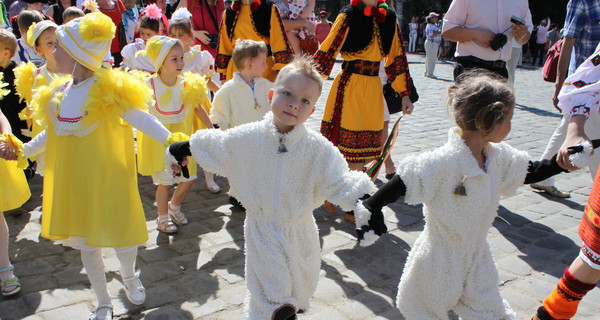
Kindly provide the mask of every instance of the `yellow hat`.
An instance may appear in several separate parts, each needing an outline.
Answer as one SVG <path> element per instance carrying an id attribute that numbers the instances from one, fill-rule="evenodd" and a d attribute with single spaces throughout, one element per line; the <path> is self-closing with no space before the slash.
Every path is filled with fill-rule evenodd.
<path id="1" fill-rule="evenodd" d="M 49 20 L 44 20 L 38 23 L 33 23 L 29 28 L 27 34 L 27 43 L 32 47 L 34 47 L 36 41 L 39 37 L 46 29 L 51 28 L 58 28 L 58 25 L 57 25 L 53 22 Z"/>
<path id="2" fill-rule="evenodd" d="M 110 50 L 111 42 L 115 35 L 116 27 L 111 18 L 99 12 L 92 12 L 83 17 L 75 19 L 57 28 L 57 38 L 59 43 L 69 54 L 73 58 L 78 62 L 90 70 L 95 71 L 101 67 L 104 56 Z"/>
<path id="3" fill-rule="evenodd" d="M 177 39 L 166 37 L 168 36 L 154 36 L 147 41 L 145 50 L 140 51 L 140 54 L 145 54 L 150 60 L 154 68 L 154 71 L 157 72 L 162 66 L 167 55 L 170 50 L 175 44 L 180 44 L 183 48 L 183 45 L 181 41 Z"/>

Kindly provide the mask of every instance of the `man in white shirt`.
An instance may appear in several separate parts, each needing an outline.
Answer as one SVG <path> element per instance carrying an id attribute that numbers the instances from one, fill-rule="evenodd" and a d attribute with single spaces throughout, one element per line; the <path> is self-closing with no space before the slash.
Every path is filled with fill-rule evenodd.
<path id="1" fill-rule="evenodd" d="M 518 43 L 523 44 L 529 40 L 533 26 L 527 0 L 453 0 L 444 18 L 442 35 L 445 39 L 458 42 L 455 55 L 457 64 L 455 65 L 454 74 L 455 79 L 466 70 L 474 68 L 483 68 L 496 73 L 504 77 L 508 77 L 506 62 L 511 58 L 512 50 L 512 38 Z M 496 50 L 492 49 L 492 39 L 501 38 L 500 34 L 506 35 L 505 42 Z M 524 25 L 510 22 L 513 15 L 525 21 Z"/>

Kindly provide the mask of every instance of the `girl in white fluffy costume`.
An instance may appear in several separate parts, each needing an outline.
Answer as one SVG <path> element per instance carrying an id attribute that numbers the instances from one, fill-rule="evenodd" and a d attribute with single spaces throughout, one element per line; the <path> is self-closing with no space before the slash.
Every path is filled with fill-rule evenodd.
<path id="1" fill-rule="evenodd" d="M 408 204 L 422 204 L 426 223 L 424 229 L 411 250 L 400 281 L 396 304 L 407 320 L 447 319 L 447 312 L 452 309 L 463 319 L 483 320 L 516 319 L 516 315 L 505 300 L 500 296 L 498 274 L 486 236 L 497 214 L 500 197 L 513 194 L 520 185 L 535 182 L 564 171 L 556 162 L 556 156 L 549 160 L 531 162 L 526 152 L 516 150 L 503 141 L 510 132 L 515 103 L 512 87 L 504 81 L 492 75 L 474 72 L 466 74 L 449 91 L 449 104 L 452 110 L 458 127 L 449 129 L 447 144 L 437 149 L 408 157 L 397 165 L 399 173 L 370 198 L 362 202 L 379 221 L 383 220 L 382 207 L 404 195 Z M 385 232 L 385 226 L 380 222 L 380 226 Z"/>
<path id="2" fill-rule="evenodd" d="M 195 114 L 208 128 L 213 126 L 202 104 L 207 105 L 210 109 L 210 103 L 207 96 L 206 79 L 201 75 L 189 72 L 181 76 L 181 72 L 184 68 L 184 51 L 182 41 L 164 36 L 155 36 L 148 40 L 146 48 L 142 53 L 148 57 L 157 73 L 145 80 L 148 86 L 152 88 L 154 95 L 154 99 L 148 109 L 150 114 L 154 116 L 170 130 L 190 134 L 194 132 L 194 118 Z M 194 162 L 190 167 L 190 177 L 173 177 L 165 171 L 164 155 L 165 149 L 162 144 L 141 133 L 138 142 L 138 171 L 144 175 L 151 175 L 154 183 L 157 187 L 156 198 L 158 213 L 157 230 L 167 233 L 177 232 L 177 225 L 183 225 L 188 223 L 187 219 L 181 209 L 182 203 L 189 192 L 196 177 L 197 167 Z M 175 184 L 179 184 L 169 202 L 168 198 L 170 189 Z"/>
<path id="3" fill-rule="evenodd" d="M 309 300 L 317 287 L 320 265 L 320 247 L 317 227 L 312 212 L 327 199 L 347 210 L 353 209 L 359 198 L 376 189 L 368 176 L 361 172 L 350 171 L 341 153 L 319 133 L 307 128 L 304 123 L 314 110 L 314 106 L 321 92 L 321 79 L 315 69 L 304 60 L 297 60 L 281 70 L 269 95 L 271 110 L 262 121 L 244 124 L 225 131 L 215 130 L 205 130 L 192 136 L 189 142 L 177 143 L 170 147 L 167 157 L 179 159 L 185 163 L 184 157 L 192 155 L 201 166 L 229 179 L 232 191 L 247 210 L 244 228 L 246 261 L 245 273 L 247 287 L 246 318 L 258 320 L 272 319 L 281 320 L 296 319 L 296 311 L 309 309 Z M 175 159 L 167 163 L 176 163 Z"/>
<path id="4" fill-rule="evenodd" d="M 98 300 L 95 319 L 112 319 L 112 306 L 106 283 L 101 247 L 115 248 L 127 297 L 132 304 L 142 304 L 145 299 L 145 291 L 134 269 L 137 252 L 137 246 L 146 242 L 148 237 L 145 219 L 138 190 L 133 143 L 132 125 L 161 143 L 170 142 L 175 138 L 157 119 L 143 111 L 152 97 L 152 91 L 142 82 L 121 71 L 101 69 L 102 58 L 109 49 L 116 28 L 109 17 L 100 13 L 90 13 L 84 17 L 73 20 L 57 29 L 57 47 L 54 54 L 60 73 L 71 74 L 74 79 L 54 88 L 46 87 L 38 91 L 33 99 L 34 118 L 40 119 L 48 127 L 19 151 L 19 158 L 29 158 L 46 149 L 46 168 L 44 184 L 42 227 L 41 236 L 53 240 L 61 240 L 65 244 L 81 250 L 82 262 Z"/>

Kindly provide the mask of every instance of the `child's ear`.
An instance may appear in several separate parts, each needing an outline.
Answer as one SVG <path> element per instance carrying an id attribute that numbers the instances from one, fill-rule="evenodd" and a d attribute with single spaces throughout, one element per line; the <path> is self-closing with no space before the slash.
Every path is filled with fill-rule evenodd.
<path id="1" fill-rule="evenodd" d="M 41 49 L 39 49 L 40 47 L 36 45 L 34 46 L 34 50 L 39 56 L 43 56 L 42 55 Z"/>
<path id="2" fill-rule="evenodd" d="M 272 103 L 272 99 L 274 94 L 274 90 L 272 87 L 268 92 L 268 101 L 270 105 Z"/>

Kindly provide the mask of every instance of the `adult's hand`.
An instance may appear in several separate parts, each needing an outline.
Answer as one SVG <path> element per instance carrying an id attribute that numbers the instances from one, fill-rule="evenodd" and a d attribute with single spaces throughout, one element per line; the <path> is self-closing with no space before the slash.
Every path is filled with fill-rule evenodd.
<path id="1" fill-rule="evenodd" d="M 210 40 L 210 39 L 208 36 L 209 34 L 210 33 L 204 30 L 192 30 L 194 37 L 201 41 L 204 44 L 209 44 Z"/>
<path id="2" fill-rule="evenodd" d="M 530 34 L 527 27 L 528 26 L 522 25 L 513 24 L 512 26 L 513 36 L 514 36 L 517 43 L 521 44 L 521 45 L 526 43 L 529 39 Z"/>
<path id="3" fill-rule="evenodd" d="M 414 109 L 414 106 L 410 100 L 409 96 L 405 96 L 403 97 L 402 98 L 402 110 L 403 114 L 411 114 Z"/>
<path id="4" fill-rule="evenodd" d="M 490 42 L 494 39 L 495 35 L 492 31 L 486 29 L 478 28 L 476 29 L 471 29 L 472 35 L 473 36 L 472 41 L 473 41 L 479 45 L 486 48 L 490 47 Z"/>

